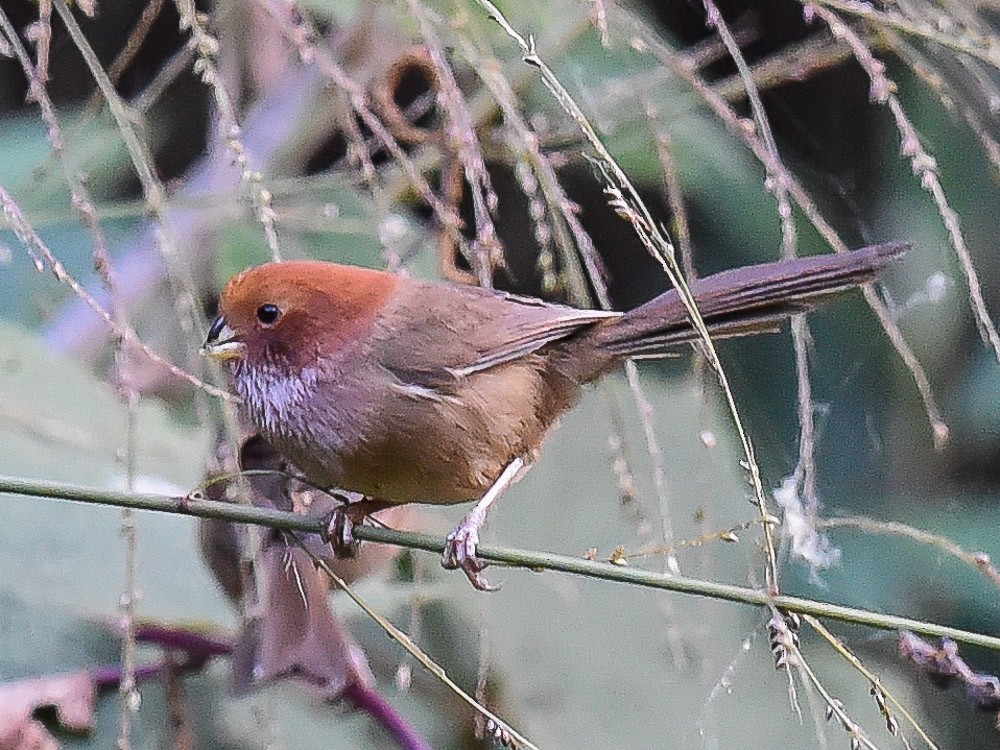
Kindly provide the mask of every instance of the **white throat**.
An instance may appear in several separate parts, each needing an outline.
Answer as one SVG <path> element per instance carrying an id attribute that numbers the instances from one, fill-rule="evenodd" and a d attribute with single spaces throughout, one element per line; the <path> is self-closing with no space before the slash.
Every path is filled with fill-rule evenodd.
<path id="1" fill-rule="evenodd" d="M 268 435 L 284 437 L 295 431 L 302 417 L 308 410 L 304 408 L 307 402 L 313 398 L 318 379 L 318 369 L 310 367 L 289 374 L 287 369 L 267 364 L 257 367 L 242 366 L 242 373 L 237 373 L 236 381 L 238 390 L 253 421 Z"/>

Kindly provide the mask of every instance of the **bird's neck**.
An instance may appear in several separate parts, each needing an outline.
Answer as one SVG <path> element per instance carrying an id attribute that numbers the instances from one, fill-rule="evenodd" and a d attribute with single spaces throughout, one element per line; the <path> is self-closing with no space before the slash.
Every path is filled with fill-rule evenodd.
<path id="1" fill-rule="evenodd" d="M 316 389 L 318 378 L 318 369 L 311 367 L 298 369 L 285 367 L 269 362 L 253 366 L 248 365 L 244 362 L 237 362 L 234 371 L 237 390 L 253 422 L 268 436 L 282 438 L 294 433 L 303 426 L 298 424 L 309 411 L 308 404 Z"/>

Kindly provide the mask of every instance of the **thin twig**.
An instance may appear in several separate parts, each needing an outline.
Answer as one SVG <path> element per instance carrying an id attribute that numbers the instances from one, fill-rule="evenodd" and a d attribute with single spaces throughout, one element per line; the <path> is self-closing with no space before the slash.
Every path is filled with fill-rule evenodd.
<path id="1" fill-rule="evenodd" d="M 824 685 L 814 671 L 802 657 L 798 647 L 793 644 L 791 648 L 792 656 L 789 660 L 795 668 L 802 679 L 816 691 L 826 704 L 829 716 L 836 719 L 843 729 L 850 737 L 851 747 L 857 749 L 880 750 L 867 735 L 861 725 L 848 714 L 842 702 L 833 696 Z"/>
<path id="2" fill-rule="evenodd" d="M 976 83 L 977 92 L 968 92 L 962 81 L 952 80 L 953 76 L 949 75 L 951 63 L 955 61 L 940 53 L 936 56 L 926 55 L 914 45 L 900 35 L 889 31 L 882 31 L 881 38 L 889 49 L 904 62 L 908 69 L 920 79 L 946 110 L 961 117 L 977 137 L 995 172 L 1000 172 L 1000 144 L 988 129 L 991 119 L 984 122 L 973 103 L 974 97 L 978 96 L 979 100 L 986 103 L 1000 101 L 1000 91 L 989 78 L 983 64 L 968 58 L 960 57 L 957 62 L 967 69 Z"/>
<path id="3" fill-rule="evenodd" d="M 754 606 L 765 606 L 892 631 L 905 630 L 931 637 L 945 637 L 1000 652 L 1000 638 L 929 622 L 787 595 L 772 596 L 765 591 L 716 582 L 671 575 L 562 555 L 502 547 L 480 546 L 476 554 L 485 560 L 533 570 L 544 569 L 651 588 L 691 594 Z M 323 521 L 286 511 L 201 499 L 200 495 L 178 497 L 150 494 L 132 493 L 38 480 L 0 476 L 0 493 L 73 501 L 171 513 L 260 525 L 287 530 L 325 535 L 327 524 Z M 370 526 L 357 526 L 353 532 L 359 540 L 396 545 L 441 554 L 446 540 L 439 537 Z"/>
<path id="4" fill-rule="evenodd" d="M 169 277 L 176 286 L 175 299 L 180 325 L 186 335 L 199 339 L 206 326 L 197 301 L 196 287 L 189 268 L 180 259 L 177 245 L 167 213 L 167 198 L 164 186 L 158 178 L 151 153 L 139 135 L 137 125 L 126 104 L 116 90 L 65 0 L 53 0 L 54 7 L 105 100 L 120 132 L 140 183 L 147 203 L 158 224 L 158 247 L 170 272 Z M 193 346 L 190 353 L 195 356 Z"/>
<path id="5" fill-rule="evenodd" d="M 446 671 L 415 643 L 411 637 L 382 615 L 341 578 L 330 566 L 327 562 L 319 558 L 300 540 L 295 537 L 298 544 L 312 559 L 317 568 L 323 571 L 335 585 L 339 588 L 391 637 L 397 643 L 428 671 L 435 676 L 457 696 L 484 717 L 494 733 L 510 740 L 514 747 L 530 750 L 538 750 L 538 748 L 506 722 L 488 709 L 466 692 L 448 675 Z"/>
<path id="6" fill-rule="evenodd" d="M 651 37 L 645 24 L 632 14 L 620 8 L 619 15 L 627 29 L 642 39 L 645 46 L 655 57 L 669 67 L 699 95 L 731 133 L 742 140 L 756 159 L 781 180 L 795 204 L 826 242 L 837 252 L 848 252 L 848 246 L 823 215 L 807 190 L 779 161 L 775 160 L 759 138 L 755 136 L 735 110 L 695 71 L 683 63 L 681 56 L 662 39 Z M 863 292 L 866 302 L 875 314 L 898 355 L 912 376 L 931 427 L 935 447 L 940 449 L 948 442 L 950 431 L 935 397 L 926 372 L 904 337 L 893 314 L 871 285 L 864 285 Z"/>
<path id="7" fill-rule="evenodd" d="M 880 11 L 874 3 L 855 0 L 807 0 L 807 8 L 814 9 L 821 6 L 860 18 L 879 27 L 894 29 L 902 33 L 933 42 L 943 47 L 978 58 L 1000 70 L 1000 43 L 994 35 L 988 36 L 955 23 L 950 23 L 951 29 L 945 30 L 929 19 L 923 20 L 910 18 L 895 10 Z M 954 22 L 954 9 L 961 7 L 960 3 L 954 6 L 948 18 Z"/>
<path id="8" fill-rule="evenodd" d="M 71 160 L 66 150 L 60 121 L 45 86 L 45 74 L 36 66 L 32 66 L 29 55 L 14 30 L 9 18 L 0 9 L 0 28 L 7 37 L 28 81 L 32 99 L 38 104 L 52 151 L 63 168 L 64 178 L 71 189 L 71 202 L 93 239 L 94 264 L 108 291 L 111 301 L 110 315 L 119 330 L 131 330 L 122 304 L 105 234 L 97 217 L 97 212 L 86 184 L 86 177 Z M 138 547 L 138 528 L 131 509 L 123 509 L 121 531 L 125 541 L 124 592 L 121 601 L 123 638 L 122 643 L 122 678 L 118 689 L 121 701 L 119 747 L 125 750 L 131 748 L 132 716 L 137 711 L 135 616 L 139 590 L 136 579 Z M 125 405 L 124 456 L 126 487 L 128 491 L 134 490 L 136 426 L 139 397 L 129 372 L 131 352 L 124 336 L 115 338 L 115 366 L 120 395 Z"/>
<path id="9" fill-rule="evenodd" d="M 982 286 L 962 231 L 958 214 L 950 205 L 938 173 L 937 162 L 923 146 L 919 133 L 895 93 L 896 85 L 887 75 L 885 64 L 877 58 L 862 37 L 839 18 L 834 12 L 822 7 L 815 7 L 812 11 L 828 25 L 834 37 L 847 43 L 859 64 L 870 79 L 871 98 L 888 109 L 899 133 L 901 155 L 910 161 L 911 170 L 923 189 L 930 194 L 948 234 L 968 286 L 970 307 L 981 338 L 993 351 L 994 356 L 1000 363 L 1000 333 L 993 323 L 983 295 Z"/>
<path id="10" fill-rule="evenodd" d="M 102 319 L 113 332 L 127 343 L 135 346 L 154 362 L 166 368 L 174 375 L 185 380 L 206 393 L 230 401 L 237 397 L 206 382 L 175 365 L 142 341 L 131 327 L 122 327 L 85 287 L 74 278 L 52 252 L 24 216 L 17 203 L 7 190 L 0 183 L 0 214 L 25 246 L 38 271 L 42 273 L 47 265 L 58 281 L 67 285 L 81 301 Z"/>
<path id="11" fill-rule="evenodd" d="M 819 501 L 816 494 L 815 433 L 814 407 L 808 359 L 811 337 L 809 326 L 804 316 L 798 316 L 792 320 L 791 329 L 796 364 L 797 398 L 799 426 L 799 455 L 796 473 L 797 484 L 805 498 L 806 518 L 811 524 L 819 515 Z M 733 34 L 713 0 L 703 0 L 709 25 L 715 27 L 724 45 L 735 64 L 746 91 L 756 129 L 774 164 L 783 166 L 781 156 L 753 74 L 742 53 Z M 789 191 L 780 175 L 767 167 L 765 184 L 775 196 L 781 229 L 782 245 L 781 254 L 784 259 L 794 259 L 797 254 L 797 234 Z"/>
<path id="12" fill-rule="evenodd" d="M 859 658 L 854 654 L 832 633 L 820 622 L 815 618 L 806 614 L 803 619 L 814 629 L 843 657 L 860 673 L 866 678 L 872 687 L 872 691 L 877 691 L 895 707 L 896 711 L 906 719 L 931 750 L 940 750 L 912 714 L 907 710 L 905 706 L 883 687 L 879 678 L 862 664 Z M 886 713 L 885 717 L 888 722 L 893 720 L 891 716 Z M 902 736 L 903 743 L 909 748 L 908 742 Z"/>
<path id="13" fill-rule="evenodd" d="M 407 176 L 409 183 L 433 211 L 444 231 L 452 233 L 458 243 L 463 240 L 460 232 L 461 220 L 453 210 L 439 199 L 416 165 L 369 106 L 367 91 L 350 77 L 343 68 L 329 52 L 311 41 L 319 37 L 317 32 L 304 16 L 300 16 L 297 21 L 292 21 L 281 12 L 283 5 L 272 0 L 257 0 L 258 4 L 270 15 L 289 44 L 293 46 L 304 64 L 312 64 L 332 83 L 344 92 L 352 108 L 378 141 L 389 153 Z"/>
<path id="14" fill-rule="evenodd" d="M 446 118 L 446 138 L 460 160 L 470 190 L 476 227 L 476 241 L 473 247 L 472 263 L 480 286 L 493 287 L 493 268 L 503 263 L 503 254 L 492 218 L 496 211 L 498 199 L 493 187 L 471 113 L 450 66 L 445 58 L 444 48 L 434 28 L 431 11 L 418 0 L 408 0 L 409 10 L 418 23 L 427 52 L 436 70 L 439 83 L 437 97 Z"/>
<path id="15" fill-rule="evenodd" d="M 539 54 L 533 37 L 526 38 L 513 28 L 498 8 L 488 0 L 476 0 L 486 12 L 522 50 L 524 62 L 540 71 L 543 82 L 563 109 L 571 116 L 599 158 L 597 165 L 605 178 L 609 200 L 616 211 L 631 223 L 644 247 L 661 266 L 675 289 L 699 337 L 699 343 L 718 379 L 741 445 L 763 531 L 766 561 L 765 570 L 768 586 L 772 593 L 777 593 L 777 561 L 775 541 L 759 466 L 756 460 L 754 446 L 744 426 L 726 375 L 706 326 L 675 257 L 674 245 L 655 221 L 628 177 L 608 151 L 581 109 Z"/>
<path id="16" fill-rule="evenodd" d="M 867 533 L 900 536 L 922 544 L 934 547 L 957 558 L 987 576 L 995 585 L 1000 586 L 1000 571 L 993 564 L 989 555 L 984 552 L 969 552 L 951 540 L 941 535 L 923 530 L 900 522 L 886 521 L 860 516 L 853 517 L 836 517 L 820 519 L 817 525 L 821 529 L 855 528 Z"/>
<path id="17" fill-rule="evenodd" d="M 218 120 L 217 128 L 235 165 L 239 168 L 242 183 L 251 193 L 254 210 L 261 225 L 273 261 L 281 261 L 281 253 L 275 225 L 275 216 L 272 193 L 264 184 L 262 174 L 255 168 L 252 154 L 248 150 L 244 142 L 242 129 L 238 121 L 236 108 L 221 78 L 215 60 L 220 43 L 207 30 L 202 15 L 197 12 L 193 0 L 175 0 L 179 16 L 181 31 L 189 30 L 191 35 L 190 45 L 197 51 L 198 58 L 193 71 L 200 75 L 202 81 L 212 92 Z"/>

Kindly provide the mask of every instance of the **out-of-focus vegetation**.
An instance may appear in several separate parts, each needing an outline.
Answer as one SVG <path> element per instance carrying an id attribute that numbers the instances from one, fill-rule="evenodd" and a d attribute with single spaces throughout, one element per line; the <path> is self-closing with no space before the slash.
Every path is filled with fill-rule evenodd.
<path id="1" fill-rule="evenodd" d="M 608 201 L 592 150 L 512 40 L 477 2 L 227 2 L 200 4 L 193 31 L 184 2 L 77 3 L 10 1 L 0 5 L 0 446 L 0 474 L 183 494 L 201 482 L 221 429 L 219 404 L 120 340 L 51 269 L 29 229 L 116 320 L 177 366 L 224 387 L 196 356 L 221 283 L 233 272 L 273 257 L 316 257 L 436 276 L 442 255 L 501 287 L 580 305 L 594 304 L 604 283 L 616 309 L 634 306 L 667 286 L 667 279 Z M 803 254 L 891 239 L 914 243 L 878 291 L 928 382 L 925 394 L 858 293 L 809 316 L 808 376 L 814 417 L 815 506 L 796 527 L 780 509 L 781 590 L 993 634 L 998 623 L 997 582 L 944 550 L 872 523 L 899 521 L 988 556 L 1000 553 L 995 510 L 1000 462 L 1000 355 L 987 320 L 976 320 L 956 247 L 967 254 L 988 316 L 1000 308 L 997 236 L 1000 46 L 995 9 L 984 3 L 719 2 L 719 10 L 752 72 L 781 161 L 761 164 L 770 136 L 754 115 L 737 65 L 707 18 L 715 3 L 557 2 L 501 6 L 569 92 L 699 274 L 779 257 L 783 241 Z M 487 704 L 542 747 L 841 747 L 852 739 L 838 720 L 824 722 L 825 698 L 793 667 L 797 709 L 789 704 L 789 675 L 773 669 L 763 611 L 546 573 L 490 570 L 502 591 L 479 595 L 424 553 L 410 553 L 356 586 L 473 693 L 481 677 Z M 659 551 L 629 558 L 628 564 L 762 587 L 762 535 L 716 380 L 697 358 L 686 356 L 638 368 L 647 405 L 621 377 L 594 389 L 549 439 L 540 464 L 503 502 L 486 533 L 490 542 L 570 554 Z M 117 662 L 120 642 L 110 627 L 128 585 L 119 511 L 5 496 L 0 499 L 0 682 Z M 195 747 L 393 747 L 367 715 L 328 705 L 294 680 L 234 697 L 225 664 L 214 663 L 170 699 L 161 683 L 143 684 L 131 745 L 156 748 L 192 736 Z M 800 453 L 799 390 L 792 339 L 784 333 L 718 344 L 768 487 L 777 488 L 808 462 Z M 238 620 L 199 558 L 193 521 L 138 514 L 136 615 L 147 620 L 236 632 Z M 994 713 L 978 712 L 959 686 L 943 692 L 898 654 L 894 635 L 841 625 L 833 628 L 942 748 L 1000 747 Z M 349 602 L 334 595 L 334 607 L 368 654 L 379 692 L 436 747 L 473 747 L 474 717 Z M 823 687 L 878 747 L 895 747 L 866 680 L 812 630 L 802 629 L 802 654 Z M 119 711 L 110 695 L 99 702 L 91 735 L 58 738 L 69 746 L 108 747 L 119 734 Z M 71 13 L 123 108 L 112 107 L 61 14 Z M 466 509 L 421 510 L 414 526 L 441 533 Z M 962 652 L 976 671 L 1000 674 L 997 654 Z M 926 404 L 935 404 L 950 431 L 934 433 Z M 93 267 L 106 247 L 113 288 Z M 803 546 L 833 565 L 815 569 L 798 553 Z M 780 208 L 786 189 L 793 206 L 783 235 Z M 183 706 L 183 734 L 167 717 Z M 808 502 L 807 482 L 790 495 Z M 854 526 L 828 520 L 862 515 Z"/>

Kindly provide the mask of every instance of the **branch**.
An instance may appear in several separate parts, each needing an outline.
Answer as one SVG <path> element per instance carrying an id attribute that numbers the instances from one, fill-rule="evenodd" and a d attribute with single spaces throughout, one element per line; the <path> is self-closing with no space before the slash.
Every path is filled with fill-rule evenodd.
<path id="1" fill-rule="evenodd" d="M 722 583 L 673 575 L 550 553 L 480 545 L 477 550 L 478 556 L 487 561 L 535 570 L 552 570 L 604 580 L 696 595 L 754 606 L 776 607 L 782 610 L 887 630 L 905 630 L 929 637 L 946 638 L 1000 652 L 1000 638 L 919 620 L 798 597 L 783 595 L 771 596 L 764 591 Z M 122 492 L 46 481 L 0 476 L 0 493 L 46 498 L 172 513 L 266 526 L 285 530 L 326 535 L 326 522 L 291 512 L 208 500 L 196 495 L 181 497 Z M 354 535 L 360 540 L 399 546 L 439 553 L 443 551 L 444 540 L 436 536 L 361 525 L 354 528 Z"/>

